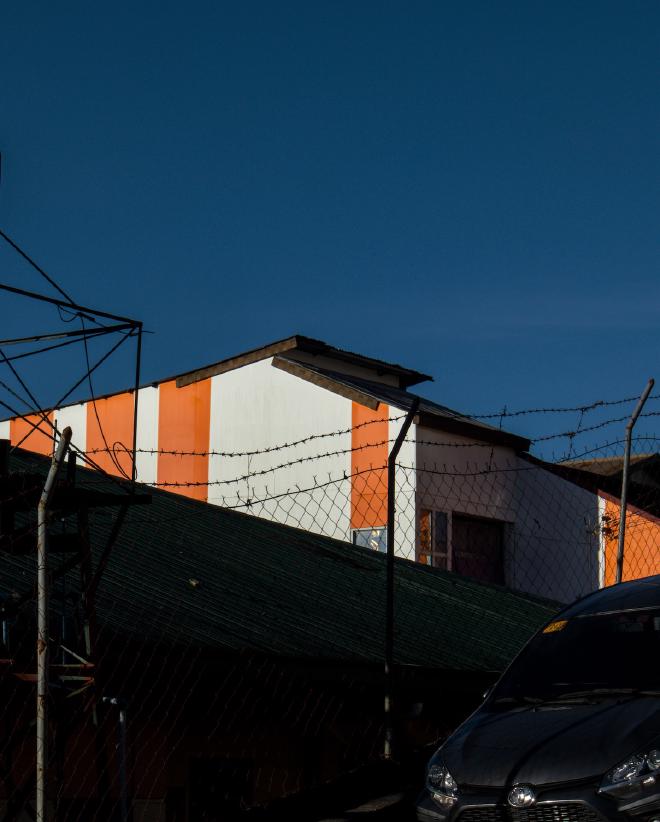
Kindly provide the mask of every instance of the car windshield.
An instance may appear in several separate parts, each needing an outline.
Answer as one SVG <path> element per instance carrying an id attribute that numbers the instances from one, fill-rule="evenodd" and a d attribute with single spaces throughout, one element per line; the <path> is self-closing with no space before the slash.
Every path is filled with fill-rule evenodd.
<path id="1" fill-rule="evenodd" d="M 502 701 L 546 699 L 570 694 L 593 693 L 621 690 L 660 690 L 660 609 L 643 610 L 581 616 L 566 620 L 558 619 L 533 638 L 526 648 L 510 667 L 493 692 L 493 699 Z"/>

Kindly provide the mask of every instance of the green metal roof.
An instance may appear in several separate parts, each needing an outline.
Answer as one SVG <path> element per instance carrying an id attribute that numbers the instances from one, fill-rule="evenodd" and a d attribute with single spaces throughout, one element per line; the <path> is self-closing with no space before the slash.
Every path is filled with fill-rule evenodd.
<path id="1" fill-rule="evenodd" d="M 217 651 L 255 651 L 292 658 L 336 660 L 355 663 L 378 662 L 384 657 L 385 555 L 346 543 L 163 491 L 143 489 L 152 494 L 152 505 L 131 508 L 98 590 L 96 603 L 99 626 L 121 636 Z M 395 569 L 396 590 L 395 658 L 398 663 L 460 671 L 500 671 L 538 627 L 556 611 L 554 604 L 397 558 Z M 0 591 L 4 595 L 29 588 L 34 578 L 34 559 L 0 554 Z M 94 509 L 89 523 L 96 562 L 117 514 L 116 509 Z M 10 461 L 10 471 L 46 471 L 49 460 L 27 452 L 14 452 Z M 78 485 L 122 494 L 121 484 L 93 472 L 78 468 Z"/>

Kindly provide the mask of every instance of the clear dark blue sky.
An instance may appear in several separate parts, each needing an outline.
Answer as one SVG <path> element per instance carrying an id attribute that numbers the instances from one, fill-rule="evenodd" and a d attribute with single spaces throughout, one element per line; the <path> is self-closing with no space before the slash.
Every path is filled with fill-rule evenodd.
<path id="1" fill-rule="evenodd" d="M 619 2 L 361 2 L 33 3 L 4 4 L 0 21 L 1 133 L 0 224 L 80 301 L 139 318 L 155 333 L 145 341 L 144 377 L 155 380 L 296 332 L 427 371 L 437 378 L 426 395 L 464 411 L 580 403 L 639 392 L 659 361 L 660 5 L 654 0 Z M 5 251 L 0 255 L 1 280 L 41 288 L 28 269 Z M 111 390 L 129 382 L 127 361 L 98 376 L 96 390 Z M 7 302 L 6 333 L 34 331 L 30 318 Z M 512 426 L 528 433 L 547 433 L 569 421 L 542 419 Z M 46 403 L 55 391 L 51 373 L 39 379 Z"/>

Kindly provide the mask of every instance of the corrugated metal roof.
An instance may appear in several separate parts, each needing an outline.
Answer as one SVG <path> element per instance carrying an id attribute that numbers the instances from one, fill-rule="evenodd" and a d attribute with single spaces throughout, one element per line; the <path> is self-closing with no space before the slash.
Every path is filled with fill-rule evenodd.
<path id="1" fill-rule="evenodd" d="M 338 660 L 355 663 L 378 662 L 384 657 L 385 555 L 342 542 L 162 491 L 153 491 L 152 505 L 131 508 L 97 594 L 98 623 L 125 637 L 197 647 L 202 650 L 254 651 L 294 658 Z M 404 560 L 396 560 L 396 658 L 398 663 L 462 671 L 499 671 L 557 608 L 553 604 Z M 31 587 L 35 560 L 0 554 L 0 589 L 5 595 Z M 116 512 L 101 508 L 92 514 L 90 526 L 96 561 L 109 534 Z M 11 470 L 45 470 L 48 460 L 26 452 L 16 452 L 11 459 Z M 90 471 L 78 469 L 78 484 L 120 492 L 116 484 Z"/>

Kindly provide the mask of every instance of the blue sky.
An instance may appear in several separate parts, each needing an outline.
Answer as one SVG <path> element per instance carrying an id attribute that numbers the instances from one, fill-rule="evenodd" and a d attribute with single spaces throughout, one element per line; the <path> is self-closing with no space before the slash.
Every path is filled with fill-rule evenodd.
<path id="1" fill-rule="evenodd" d="M 79 301 L 142 319 L 153 333 L 145 341 L 143 377 L 150 380 L 195 367 L 296 332 L 432 373 L 425 395 L 463 411 L 580 404 L 639 393 L 658 365 L 660 177 L 659 125 L 660 6 L 655 2 L 311 2 L 47 4 L 4 4 L 0 20 L 0 149 L 3 155 L 0 226 L 21 244 Z M 4 336 L 29 333 L 59 319 L 7 300 Z M 33 288 L 46 287 L 13 254 L 0 250 L 1 280 Z M 130 383 L 130 362 L 120 357 L 96 378 L 95 390 L 112 390 Z M 534 436 L 575 424 L 571 417 L 517 420 L 514 429 Z M 60 373 L 50 366 L 46 372 L 27 369 L 46 403 L 57 396 Z M 65 370 L 83 367 L 79 353 L 63 361 Z M 654 431 L 653 418 L 639 422 L 644 431 Z"/>

